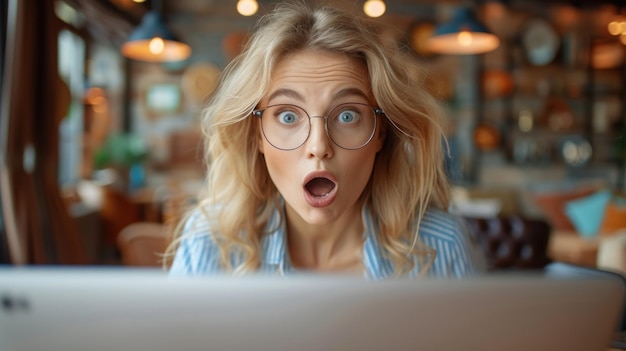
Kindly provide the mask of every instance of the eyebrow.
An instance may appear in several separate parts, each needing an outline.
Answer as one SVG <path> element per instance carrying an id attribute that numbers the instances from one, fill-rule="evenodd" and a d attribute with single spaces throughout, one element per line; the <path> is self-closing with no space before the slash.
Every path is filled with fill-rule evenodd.
<path id="1" fill-rule="evenodd" d="M 334 97 L 336 99 L 351 96 L 357 96 L 369 101 L 369 98 L 367 94 L 360 89 L 356 88 L 346 88 L 348 89 L 343 89 L 338 92 Z"/>
<path id="2" fill-rule="evenodd" d="M 304 101 L 304 97 L 302 95 L 295 91 L 290 89 L 281 88 L 273 92 L 269 97 L 268 102 L 270 102 L 275 98 L 281 96 L 289 97 L 294 98 L 302 102 Z"/>
<path id="3" fill-rule="evenodd" d="M 275 98 L 281 96 L 293 98 L 303 103 L 305 99 L 303 95 L 291 89 L 281 88 L 273 92 L 269 97 L 267 101 L 270 102 Z M 350 96 L 357 96 L 369 101 L 368 95 L 360 89 L 356 88 L 347 88 L 341 90 L 334 95 L 333 98 L 334 99 L 342 98 Z"/>

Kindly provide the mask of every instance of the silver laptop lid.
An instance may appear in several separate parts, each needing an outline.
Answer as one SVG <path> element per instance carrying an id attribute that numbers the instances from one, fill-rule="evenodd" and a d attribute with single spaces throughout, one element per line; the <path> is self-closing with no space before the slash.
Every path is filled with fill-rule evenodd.
<path id="1" fill-rule="evenodd" d="M 352 350 L 528 351 L 588 351 L 605 350 L 610 343 L 622 306 L 624 293 L 622 284 L 610 279 L 558 279 L 525 275 L 489 276 L 461 281 L 399 280 L 372 282 L 345 276 L 297 276 L 289 279 L 257 276 L 243 278 L 217 277 L 202 279 L 169 279 L 162 272 L 134 269 L 0 269 L 0 351 L 133 350 L 169 351 L 174 350 Z"/>

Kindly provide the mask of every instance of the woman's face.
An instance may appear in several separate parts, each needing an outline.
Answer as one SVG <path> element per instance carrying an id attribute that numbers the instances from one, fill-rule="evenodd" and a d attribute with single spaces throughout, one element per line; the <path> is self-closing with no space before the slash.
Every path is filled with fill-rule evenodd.
<path id="1" fill-rule="evenodd" d="M 328 136 L 322 116 L 326 116 L 331 109 L 339 104 L 354 103 L 374 106 L 366 65 L 361 61 L 341 55 L 322 51 L 304 50 L 287 56 L 278 62 L 272 75 L 268 92 L 262 99 L 259 105 L 261 109 L 278 104 L 287 104 L 299 106 L 311 116 L 309 137 L 302 145 L 292 150 L 285 151 L 272 146 L 264 136 L 259 127 L 260 152 L 264 154 L 269 175 L 286 202 L 288 218 L 296 215 L 309 224 L 323 225 L 332 223 L 347 213 L 360 213 L 360 209 L 356 209 L 357 202 L 371 176 L 376 154 L 382 148 L 383 140 L 380 132 L 381 118 L 377 116 L 376 130 L 370 142 L 362 148 L 349 150 L 337 146 Z M 266 110 L 262 118 L 278 118 L 281 124 L 293 122 L 291 112 L 272 111 Z M 355 120 L 351 109 L 342 115 L 342 122 Z M 286 133 L 283 138 L 288 139 L 295 133 Z"/>

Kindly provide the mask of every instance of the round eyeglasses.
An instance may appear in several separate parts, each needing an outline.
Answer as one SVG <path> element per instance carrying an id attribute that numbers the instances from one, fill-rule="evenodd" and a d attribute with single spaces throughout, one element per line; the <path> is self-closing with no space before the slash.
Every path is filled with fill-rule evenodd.
<path id="1" fill-rule="evenodd" d="M 262 109 L 253 110 L 252 114 L 260 118 L 263 135 L 272 146 L 281 150 L 293 150 L 303 145 L 309 137 L 312 118 L 323 118 L 325 122 L 325 130 L 332 142 L 343 149 L 354 150 L 364 147 L 371 141 L 375 133 L 377 121 L 377 115 L 383 113 L 382 109 L 373 107 L 369 105 L 360 103 L 345 103 L 333 107 L 326 116 L 311 116 L 302 108 L 295 105 L 285 104 L 272 105 Z"/>

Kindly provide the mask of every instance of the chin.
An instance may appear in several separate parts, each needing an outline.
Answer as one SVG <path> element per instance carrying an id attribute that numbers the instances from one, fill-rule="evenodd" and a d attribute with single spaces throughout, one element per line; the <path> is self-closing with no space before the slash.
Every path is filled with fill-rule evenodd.
<path id="1" fill-rule="evenodd" d="M 298 208 L 295 212 L 302 220 L 308 224 L 313 225 L 326 225 L 332 223 L 337 219 L 340 214 L 333 210 L 333 206 L 327 206 L 322 208 L 318 207 L 313 207 L 303 204 L 302 207 Z"/>

